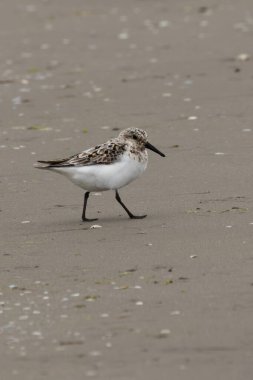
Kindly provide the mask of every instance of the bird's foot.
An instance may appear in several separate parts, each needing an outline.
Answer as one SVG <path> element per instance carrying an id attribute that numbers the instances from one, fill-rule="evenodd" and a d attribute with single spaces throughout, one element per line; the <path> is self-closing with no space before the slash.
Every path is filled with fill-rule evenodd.
<path id="1" fill-rule="evenodd" d="M 83 219 L 82 217 L 82 221 L 85 222 L 91 222 L 99 220 L 97 219 L 99 218 L 94 218 L 92 219 L 84 217 Z"/>
<path id="2" fill-rule="evenodd" d="M 133 215 L 129 215 L 130 219 L 143 219 L 148 215 L 135 215 L 131 214 Z"/>

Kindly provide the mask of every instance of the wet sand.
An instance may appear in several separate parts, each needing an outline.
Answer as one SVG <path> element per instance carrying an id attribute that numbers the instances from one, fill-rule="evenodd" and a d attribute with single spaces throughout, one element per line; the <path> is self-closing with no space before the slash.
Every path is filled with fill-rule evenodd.
<path id="1" fill-rule="evenodd" d="M 252 58 L 253 6 L 251 1 L 122 1 L 35 1 L 31 2 L 1 2 L 0 7 L 0 89 L 1 229 L 0 348 L 1 379 L 56 379 L 151 380 L 155 379 L 220 380 L 252 379 L 252 358 L 253 264 L 252 241 L 253 223 L 252 200 L 253 179 L 252 172 L 253 153 L 252 144 Z M 132 212 L 149 214 L 145 220 L 130 220 L 114 199 L 114 193 L 94 194 L 89 201 L 87 217 L 98 217 L 101 228 L 90 229 L 92 223 L 81 223 L 83 193 L 63 177 L 33 169 L 35 160 L 67 156 L 116 136 L 123 128 L 134 126 L 147 130 L 150 142 L 166 153 L 165 159 L 150 152 L 149 166 L 143 177 L 120 191 L 122 198 Z"/>

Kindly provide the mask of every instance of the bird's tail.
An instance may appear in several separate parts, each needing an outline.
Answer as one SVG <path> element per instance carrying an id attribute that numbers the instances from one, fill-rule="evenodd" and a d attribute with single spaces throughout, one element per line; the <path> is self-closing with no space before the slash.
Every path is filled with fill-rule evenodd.
<path id="1" fill-rule="evenodd" d="M 53 160 L 47 161 L 41 160 L 37 161 L 37 162 L 34 166 L 35 168 L 42 169 L 49 169 L 54 167 L 58 167 L 67 159 L 60 159 L 58 160 Z"/>

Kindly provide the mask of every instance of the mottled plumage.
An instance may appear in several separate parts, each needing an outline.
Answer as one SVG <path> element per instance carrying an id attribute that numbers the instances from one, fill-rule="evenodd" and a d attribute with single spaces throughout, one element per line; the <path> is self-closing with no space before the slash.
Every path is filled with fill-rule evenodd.
<path id="1" fill-rule="evenodd" d="M 78 154 L 69 157 L 64 159 L 45 161 L 40 160 L 39 163 L 48 164 L 47 168 L 48 167 L 57 167 L 80 166 L 103 164 L 108 165 L 118 160 L 124 153 L 128 149 L 133 155 L 137 155 L 145 150 L 144 144 L 147 140 L 147 134 L 145 131 L 135 128 L 128 128 L 120 133 L 118 137 L 110 140 L 105 143 L 96 146 L 88 149 Z M 129 146 L 127 139 L 133 139 L 134 143 Z"/>
<path id="2" fill-rule="evenodd" d="M 50 161 L 39 161 L 37 162 L 49 164 L 50 166 L 59 167 L 77 166 L 92 165 L 103 164 L 107 165 L 112 163 L 117 160 L 119 156 L 123 154 L 127 146 L 123 143 L 119 143 L 113 142 L 108 141 L 107 143 L 101 144 L 65 159 L 56 160 Z"/>

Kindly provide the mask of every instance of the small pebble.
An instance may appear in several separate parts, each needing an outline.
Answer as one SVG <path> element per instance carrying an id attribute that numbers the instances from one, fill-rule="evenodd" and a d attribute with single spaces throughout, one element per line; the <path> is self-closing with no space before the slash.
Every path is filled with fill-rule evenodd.
<path id="1" fill-rule="evenodd" d="M 90 356 L 97 357 L 97 356 L 101 356 L 101 352 L 99 351 L 92 351 L 88 354 L 90 354 Z"/>
<path id="2" fill-rule="evenodd" d="M 168 329 L 162 329 L 159 334 L 160 339 L 161 338 L 165 338 L 169 336 L 168 335 L 172 332 Z"/>
<path id="3" fill-rule="evenodd" d="M 130 37 L 129 36 L 128 32 L 122 32 L 118 34 L 118 39 L 125 40 L 126 40 Z"/>
<path id="4" fill-rule="evenodd" d="M 167 20 L 163 20 L 159 21 L 159 24 L 158 24 L 160 28 L 164 28 L 169 26 L 170 24 L 171 23 Z"/>
<path id="5" fill-rule="evenodd" d="M 102 90 L 102 88 L 94 86 L 93 88 L 94 92 L 101 92 Z"/>
<path id="6" fill-rule="evenodd" d="M 109 314 L 105 313 L 100 314 L 100 317 L 103 318 L 108 318 L 109 316 Z"/>
<path id="7" fill-rule="evenodd" d="M 170 315 L 179 315 L 182 313 L 178 310 L 175 310 L 171 312 Z"/>
<path id="8" fill-rule="evenodd" d="M 243 61 L 248 61 L 250 59 L 250 55 L 245 53 L 240 53 L 242 54 L 237 55 L 236 59 L 245 62 Z"/>
<path id="9" fill-rule="evenodd" d="M 85 372 L 85 375 L 88 377 L 93 377 L 97 375 L 97 372 L 93 370 L 89 370 Z"/>
<path id="10" fill-rule="evenodd" d="M 8 288 L 13 289 L 17 289 L 17 285 L 13 284 L 12 284 L 8 286 L 10 287 Z"/>
<path id="11" fill-rule="evenodd" d="M 19 320 L 27 320 L 28 319 L 28 315 L 23 315 L 19 317 Z"/>

